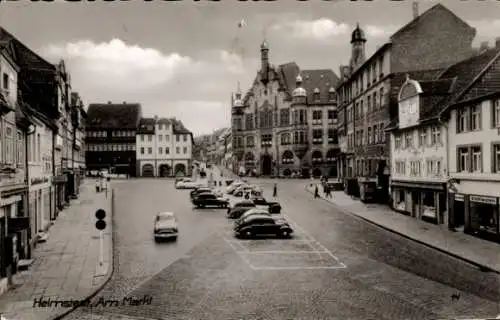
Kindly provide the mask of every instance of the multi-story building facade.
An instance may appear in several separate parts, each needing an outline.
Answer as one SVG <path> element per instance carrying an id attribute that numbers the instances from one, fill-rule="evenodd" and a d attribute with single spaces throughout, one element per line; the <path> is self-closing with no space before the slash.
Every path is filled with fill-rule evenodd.
<path id="1" fill-rule="evenodd" d="M 407 72 L 422 70 L 436 70 L 434 75 L 428 71 L 423 74 L 433 78 L 445 68 L 472 55 L 472 42 L 475 36 L 475 30 L 442 5 L 438 4 L 418 16 L 418 7 L 414 5 L 414 19 L 391 36 L 389 41 L 382 46 L 369 58 L 365 60 L 365 44 L 367 40 L 363 31 L 359 26 L 354 30 L 351 37 L 352 53 L 350 66 L 341 66 L 341 83 L 336 90 L 340 96 L 340 121 L 338 126 L 342 153 L 338 158 L 340 163 L 339 168 L 346 187 L 346 192 L 360 197 L 362 201 L 376 198 L 386 204 L 388 197 L 390 171 L 390 149 L 389 140 L 384 129 L 392 120 L 397 118 L 397 95 Z M 412 74 L 412 78 L 423 80 L 420 76 Z"/>
<path id="2" fill-rule="evenodd" d="M 27 137 L 27 148 L 29 175 L 29 189 L 30 205 L 29 210 L 32 218 L 31 222 L 32 234 L 38 237 L 43 237 L 44 233 L 50 226 L 51 221 L 55 219 L 55 193 L 56 187 L 53 183 L 53 171 L 54 133 L 57 129 L 55 123 L 38 111 L 31 109 L 30 115 L 33 120 L 33 129 Z"/>
<path id="3" fill-rule="evenodd" d="M 27 202 L 27 171 L 25 154 L 25 138 L 30 124 L 18 103 L 18 75 L 19 67 L 14 60 L 15 53 L 10 43 L 0 43 L 0 128 L 1 132 L 0 141 L 0 273 L 0 294 L 6 290 L 11 276 L 15 270 L 14 266 L 17 260 L 26 258 L 30 255 L 29 240 L 29 217 L 26 210 Z"/>
<path id="4" fill-rule="evenodd" d="M 87 170 L 106 170 L 118 174 L 126 174 L 130 176 L 136 176 L 136 133 L 142 113 L 141 105 L 136 103 L 132 104 L 124 102 L 121 104 L 114 104 L 110 102 L 106 104 L 90 104 L 87 112 L 85 144 L 86 152 L 86 166 Z"/>
<path id="5" fill-rule="evenodd" d="M 460 73 L 457 80 L 460 87 L 453 96 L 440 114 L 443 119 L 448 119 L 448 153 L 450 183 L 449 184 L 449 225 L 453 228 L 500 241 L 499 210 L 500 180 L 500 39 L 496 39 L 496 48 L 485 49 L 483 53 L 472 59 L 467 60 L 451 68 L 442 76 L 447 76 L 447 73 Z"/>
<path id="6" fill-rule="evenodd" d="M 483 45 L 477 55 L 459 62 L 445 69 L 431 81 L 412 80 L 409 75 L 399 92 L 399 110 L 398 119 L 393 121 L 389 127 L 391 147 L 391 184 L 392 204 L 394 209 L 417 218 L 440 224 L 447 224 L 451 228 L 484 235 L 500 239 L 499 224 L 499 199 L 500 181 L 496 176 L 500 155 L 500 145 L 498 137 L 500 132 L 500 102 L 500 39 L 497 39 L 496 48 L 490 48 Z"/>
<path id="7" fill-rule="evenodd" d="M 250 89 L 243 98 L 239 88 L 232 98 L 232 139 L 233 154 L 238 165 L 233 170 L 242 171 L 247 174 L 254 173 L 260 175 L 290 176 L 295 172 L 307 176 L 311 173 L 315 176 L 325 175 L 336 176 L 337 167 L 334 161 L 339 148 L 336 129 L 331 126 L 337 120 L 337 100 L 334 88 L 338 85 L 338 79 L 334 72 L 328 69 L 314 70 L 300 70 L 297 64 L 293 62 L 274 67 L 269 61 L 269 47 L 265 40 L 261 46 L 261 67 Z"/>
<path id="8" fill-rule="evenodd" d="M 454 83 L 452 79 L 440 79 L 433 81 L 419 81 L 410 79 L 409 75 L 399 92 L 398 120 L 389 127 L 391 151 L 391 204 L 394 209 L 410 216 L 439 224 L 447 221 L 447 166 L 446 157 L 447 153 L 446 128 L 436 119 L 426 117 L 432 109 L 440 106 L 439 102 L 448 97 Z"/>
<path id="9" fill-rule="evenodd" d="M 71 101 L 71 84 L 70 75 L 67 73 L 64 61 L 61 60 L 56 66 L 56 88 L 58 112 L 57 122 L 57 130 L 54 135 L 54 180 L 56 191 L 56 207 L 59 211 L 68 204 L 71 196 L 74 192 L 74 176 L 72 170 L 71 154 L 72 146 L 72 140 Z"/>
<path id="10" fill-rule="evenodd" d="M 63 114 L 65 103 L 64 97 L 69 97 L 69 76 L 65 70 L 63 62 L 56 66 L 43 59 L 6 30 L 0 26 L 0 113 L 1 117 L 0 128 L 0 149 L 1 153 L 0 172 L 0 292 L 5 290 L 6 279 L 15 269 L 16 261 L 22 263 L 25 267 L 29 265 L 33 248 L 40 239 L 41 234 L 57 216 L 55 189 L 53 183 L 59 176 L 55 176 L 55 164 L 62 164 L 63 153 L 58 154 L 58 161 L 55 160 L 55 142 L 60 141 L 56 137 L 57 133 L 62 131 L 58 126 L 58 121 Z M 70 163 L 65 167 L 71 167 Z"/>
<path id="11" fill-rule="evenodd" d="M 137 173 L 138 176 L 149 177 L 191 176 L 192 171 L 192 167 L 193 137 L 191 132 L 185 128 L 181 121 L 174 118 L 172 119 L 153 117 L 155 118 L 142 118 L 137 129 L 136 145 Z"/>
<path id="12" fill-rule="evenodd" d="M 73 132 L 72 133 L 72 155 L 71 155 L 73 167 L 74 179 L 73 185 L 75 186 L 74 193 L 77 197 L 79 193 L 79 187 L 85 176 L 85 147 L 84 143 L 85 135 L 85 123 L 87 115 L 84 109 L 83 103 L 78 93 L 73 91 L 71 94 L 71 115 Z"/>

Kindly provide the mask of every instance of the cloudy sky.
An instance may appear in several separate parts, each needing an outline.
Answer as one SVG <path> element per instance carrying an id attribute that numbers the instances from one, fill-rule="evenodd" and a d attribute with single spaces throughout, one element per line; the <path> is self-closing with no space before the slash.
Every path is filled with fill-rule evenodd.
<path id="1" fill-rule="evenodd" d="M 141 102 L 144 115 L 178 117 L 196 134 L 205 133 L 230 124 L 230 92 L 234 91 L 239 80 L 243 90 L 248 89 L 259 67 L 259 45 L 265 37 L 269 41 L 271 62 L 275 65 L 295 60 L 302 69 L 315 68 L 332 68 L 338 75 L 338 66 L 349 61 L 350 45 L 350 33 L 358 21 L 367 34 L 367 54 L 386 41 L 389 35 L 408 22 L 412 16 L 411 1 L 338 2 L 281 0 L 273 3 L 225 1 L 214 3 L 185 0 L 178 3 L 158 0 L 150 2 L 137 1 L 93 2 L 70 3 L 58 0 L 52 3 L 30 3 L 26 0 L 21 3 L 0 3 L 0 24 L 49 61 L 54 62 L 64 59 L 71 74 L 73 89 L 79 91 L 86 103 L 114 101 Z M 443 0 L 442 3 L 478 30 L 476 44 L 482 41 L 493 41 L 500 33 L 500 1 L 472 1 Z M 420 0 L 420 13 L 434 5 L 437 1 Z M 247 23 L 241 29 L 237 26 L 242 19 Z"/>

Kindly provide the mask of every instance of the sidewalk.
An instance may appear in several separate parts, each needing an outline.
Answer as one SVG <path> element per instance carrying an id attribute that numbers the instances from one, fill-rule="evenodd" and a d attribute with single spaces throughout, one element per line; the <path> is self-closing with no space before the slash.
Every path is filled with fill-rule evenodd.
<path id="1" fill-rule="evenodd" d="M 35 261 L 27 271 L 22 271 L 14 277 L 14 287 L 0 297 L 0 313 L 8 319 L 30 320 L 47 319 L 52 319 L 71 310 L 66 307 L 34 307 L 34 300 L 42 298 L 46 300 L 84 300 L 103 286 L 112 275 L 112 226 L 111 189 L 106 197 L 104 192 L 96 194 L 93 180 L 89 179 L 80 186 L 80 198 L 72 201 L 69 207 L 60 212 L 55 224 L 49 229 L 49 237 L 47 242 L 38 244 L 33 253 Z M 105 210 L 107 227 L 104 231 L 103 252 L 104 262 L 103 266 L 99 267 L 99 258 L 100 244 L 95 226 L 95 211 L 101 208 Z"/>
<path id="2" fill-rule="evenodd" d="M 320 195 L 322 199 L 332 203 L 344 211 L 355 215 L 374 224 L 441 251 L 484 268 L 490 269 L 497 273 L 500 273 L 500 245 L 495 243 L 480 239 L 470 235 L 460 232 L 453 232 L 443 225 L 436 225 L 419 220 L 393 211 L 387 206 L 376 204 L 365 204 L 357 200 L 353 199 L 342 191 L 332 192 L 332 198 L 325 200 L 322 187 L 318 184 Z M 307 192 L 314 193 L 314 185 L 307 184 L 306 189 Z"/>

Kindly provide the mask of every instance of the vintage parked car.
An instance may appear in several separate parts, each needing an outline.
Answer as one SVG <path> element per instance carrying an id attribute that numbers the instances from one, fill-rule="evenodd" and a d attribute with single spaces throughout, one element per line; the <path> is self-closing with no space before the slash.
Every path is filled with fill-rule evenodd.
<path id="1" fill-rule="evenodd" d="M 231 194 L 239 187 L 243 185 L 246 185 L 246 183 L 242 181 L 233 181 L 226 189 L 226 193 Z"/>
<path id="2" fill-rule="evenodd" d="M 246 201 L 241 201 L 236 203 L 230 207 L 228 209 L 227 214 L 227 218 L 232 219 L 236 219 L 240 218 L 242 214 L 248 210 L 256 207 L 255 203 L 253 201 L 249 200 L 244 200 Z"/>
<path id="3" fill-rule="evenodd" d="M 206 183 L 201 182 L 197 181 L 193 181 L 192 179 L 183 179 L 183 180 L 176 183 L 175 185 L 176 189 L 194 189 L 198 187 L 201 187 L 206 186 Z"/>
<path id="4" fill-rule="evenodd" d="M 229 205 L 229 199 L 223 198 L 216 195 L 212 193 L 202 193 L 197 196 L 198 197 L 193 198 L 192 202 L 197 208 L 201 208 L 213 206 L 223 208 L 227 208 Z"/>
<path id="5" fill-rule="evenodd" d="M 285 238 L 291 237 L 293 230 L 284 218 L 276 218 L 267 214 L 257 214 L 253 215 L 250 215 L 242 219 L 237 220 L 233 229 L 234 233 L 237 238 L 253 238 L 263 236 L 277 236 Z"/>
<path id="6" fill-rule="evenodd" d="M 282 208 L 281 209 L 281 205 L 277 202 L 273 201 L 267 201 L 264 197 L 260 196 L 257 196 L 252 199 L 252 201 L 258 206 L 267 206 L 269 210 L 270 213 L 280 213 Z"/>
<path id="7" fill-rule="evenodd" d="M 204 186 L 205 187 L 197 187 L 193 189 L 190 193 L 190 198 L 192 199 L 199 194 L 205 192 L 212 192 L 214 190 L 213 188 Z"/>
<path id="8" fill-rule="evenodd" d="M 262 195 L 262 190 L 256 186 L 246 185 L 242 186 L 241 186 L 238 188 L 233 192 L 233 196 L 239 197 L 243 197 L 244 196 L 248 193 L 253 197 L 257 197 Z"/>
<path id="9" fill-rule="evenodd" d="M 237 218 L 235 218 L 235 225 L 239 223 L 241 220 L 245 219 L 250 216 L 255 215 L 262 215 L 271 216 L 271 214 L 267 209 L 261 208 L 251 208 L 244 212 L 243 213 L 243 214 Z"/>
<path id="10" fill-rule="evenodd" d="M 178 235 L 178 227 L 177 220 L 173 212 L 160 212 L 155 216 L 154 229 L 154 236 L 156 241 L 163 239 L 167 239 L 176 240 Z"/>

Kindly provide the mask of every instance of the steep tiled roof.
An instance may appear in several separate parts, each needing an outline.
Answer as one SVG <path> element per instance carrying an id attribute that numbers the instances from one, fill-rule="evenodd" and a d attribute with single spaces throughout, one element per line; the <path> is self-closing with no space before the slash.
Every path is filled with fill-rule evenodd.
<path id="1" fill-rule="evenodd" d="M 173 130 L 174 134 L 191 134 L 192 136 L 192 132 L 187 129 L 181 121 L 176 119 L 172 119 L 173 126 Z"/>
<path id="2" fill-rule="evenodd" d="M 496 48 L 486 50 L 480 54 L 462 61 L 456 64 L 451 66 L 441 74 L 440 79 L 447 78 L 456 78 L 452 94 L 443 102 L 441 108 L 427 115 L 427 118 L 429 118 L 437 116 L 447 109 L 448 109 L 451 104 L 458 102 L 465 93 L 465 90 L 469 88 L 481 75 L 485 70 L 489 66 L 495 61 L 499 59 L 500 49 Z M 491 84 L 499 83 L 494 81 Z"/>
<path id="3" fill-rule="evenodd" d="M 133 129 L 137 128 L 142 112 L 141 105 L 137 103 L 131 104 L 116 104 L 108 103 L 106 104 L 90 104 L 87 113 L 88 117 L 87 126 L 100 128 Z"/>
<path id="4" fill-rule="evenodd" d="M 317 103 L 321 104 L 326 103 L 332 103 L 329 99 L 329 90 L 331 87 L 336 88 L 338 84 L 339 80 L 338 76 L 330 69 L 323 69 L 301 70 L 295 62 L 290 62 L 279 66 L 280 74 L 285 85 L 285 88 L 290 95 L 296 87 L 296 77 L 300 74 L 303 80 L 302 86 L 306 89 L 308 96 L 307 100 L 311 103 Z M 320 102 L 313 101 L 313 95 L 316 88 L 320 89 Z"/>
<path id="5" fill-rule="evenodd" d="M 137 133 L 152 134 L 154 134 L 155 130 L 155 119 L 153 118 L 142 118 L 139 120 L 139 124 L 137 129 Z M 149 125 L 149 129 L 148 127 Z"/>
<path id="6" fill-rule="evenodd" d="M 402 33 L 413 29 L 418 27 L 421 22 L 431 15 L 439 12 L 443 13 L 450 14 L 459 22 L 470 28 L 468 24 L 457 16 L 450 10 L 444 6 L 442 4 L 438 3 L 411 21 L 407 24 L 402 27 L 391 36 L 391 40 L 393 39 Z"/>
<path id="7" fill-rule="evenodd" d="M 48 62 L 26 46 L 19 40 L 6 30 L 0 26 L 0 40 L 7 41 L 12 41 L 15 49 L 16 57 L 16 63 L 21 67 L 36 68 L 55 71 L 56 67 Z"/>

